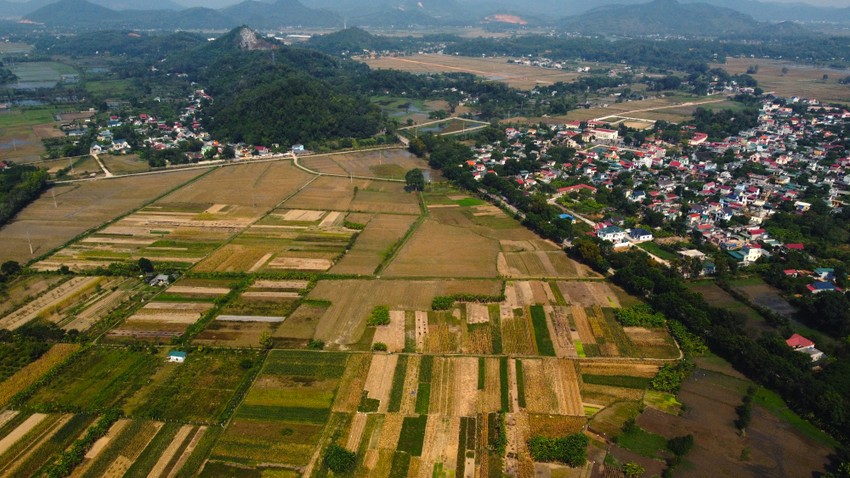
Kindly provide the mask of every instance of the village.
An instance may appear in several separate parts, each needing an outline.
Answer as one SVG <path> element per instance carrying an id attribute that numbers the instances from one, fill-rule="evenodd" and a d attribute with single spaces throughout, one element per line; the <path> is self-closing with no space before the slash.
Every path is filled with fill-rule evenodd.
<path id="1" fill-rule="evenodd" d="M 777 211 L 805 213 L 814 207 L 831 209 L 845 205 L 850 197 L 850 158 L 841 158 L 832 153 L 837 136 L 829 129 L 846 124 L 850 115 L 846 108 L 825 106 L 814 99 L 768 97 L 760 106 L 757 126 L 721 140 L 709 141 L 709 135 L 687 125 L 681 127 L 681 143 L 666 142 L 652 130 L 644 131 L 645 141 L 638 146 L 623 137 L 629 128 L 613 126 L 603 121 L 571 121 L 563 124 L 505 128 L 507 140 L 475 148 L 475 159 L 467 162 L 477 180 L 499 171 L 513 171 L 512 162 L 527 167 L 511 177 L 528 194 L 541 193 L 564 210 L 561 219 L 588 224 L 594 236 L 613 245 L 617 250 L 655 241 L 657 237 L 685 236 L 720 249 L 740 267 L 747 267 L 764 258 L 790 250 L 804 252 L 804 244 L 772 238 L 763 225 Z M 824 267 L 809 271 L 790 269 L 784 272 L 791 277 L 812 277 L 808 290 L 813 294 L 837 290 L 833 269 Z M 715 265 L 709 256 L 693 248 L 674 251 L 679 261 L 698 260 L 703 268 L 696 275 L 714 274 Z M 803 201 L 807 187 L 823 187 L 824 205 Z M 620 203 L 596 201 L 603 190 L 608 198 L 616 188 L 624 197 Z M 651 253 L 659 249 L 652 246 L 643 248 L 666 266 L 671 262 Z"/>

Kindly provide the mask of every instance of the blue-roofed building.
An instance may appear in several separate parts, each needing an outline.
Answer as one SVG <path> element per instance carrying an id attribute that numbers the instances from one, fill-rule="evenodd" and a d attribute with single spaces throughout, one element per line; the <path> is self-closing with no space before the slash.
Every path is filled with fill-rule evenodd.
<path id="1" fill-rule="evenodd" d="M 813 294 L 817 294 L 822 292 L 839 291 L 834 284 L 830 282 L 817 281 L 807 286 L 808 290 Z"/>
<path id="2" fill-rule="evenodd" d="M 813 271 L 816 278 L 822 281 L 831 281 L 834 277 L 834 268 L 817 268 Z"/>
<path id="3" fill-rule="evenodd" d="M 187 358 L 187 353 L 182 351 L 178 351 L 174 350 L 174 351 L 169 352 L 167 359 L 168 362 L 181 363 L 185 362 L 186 356 Z"/>

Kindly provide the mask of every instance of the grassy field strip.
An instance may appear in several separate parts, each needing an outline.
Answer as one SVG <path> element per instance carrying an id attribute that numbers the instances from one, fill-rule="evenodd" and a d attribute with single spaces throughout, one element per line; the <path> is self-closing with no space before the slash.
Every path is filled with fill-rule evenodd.
<path id="1" fill-rule="evenodd" d="M 0 431 L 8 423 L 14 419 L 20 412 L 13 410 L 5 410 L 0 413 Z M 2 447 L 0 447 L 0 454 L 4 453 L 3 452 Z"/>
<path id="2" fill-rule="evenodd" d="M 194 432 L 194 427 L 191 425 L 183 425 L 177 432 L 168 446 L 163 452 L 147 476 L 149 478 L 153 478 L 163 476 L 167 470 L 167 467 L 177 453 L 182 447 L 185 441 L 190 438 L 190 433 Z"/>
<path id="3" fill-rule="evenodd" d="M 13 331 L 32 320 L 43 311 L 57 306 L 93 285 L 101 279 L 98 277 L 75 277 L 47 292 L 37 299 L 22 307 L 10 314 L 0 319 L 0 328 L 5 328 Z"/>
<path id="4" fill-rule="evenodd" d="M 0 405 L 4 405 L 17 394 L 34 384 L 52 369 L 62 363 L 72 354 L 81 348 L 79 344 L 56 344 L 36 361 L 29 364 L 0 384 Z"/>
<path id="5" fill-rule="evenodd" d="M 97 458 L 108 446 L 124 429 L 132 420 L 127 419 L 120 419 L 113 424 L 104 436 L 98 439 L 87 452 L 84 457 L 84 461 L 75 468 L 69 478 L 77 478 L 85 475 L 85 474 Z"/>
<path id="6" fill-rule="evenodd" d="M 201 440 L 205 435 L 207 428 L 206 426 L 200 426 L 195 432 L 186 446 L 178 456 L 176 456 L 176 461 L 174 461 L 173 466 L 167 476 L 167 478 L 174 478 L 181 470 L 198 445 Z"/>
<path id="7" fill-rule="evenodd" d="M 30 459 L 43 444 L 52 437 L 67 423 L 73 418 L 73 415 L 67 415 L 55 416 L 49 416 L 50 420 L 46 419 L 39 421 L 31 432 L 26 434 L 21 440 L 15 442 L 16 446 L 8 450 L 8 455 L 2 456 L 3 466 L 0 470 L 0 477 L 4 478 L 8 477 L 11 478 L 17 476 L 14 472 Z M 42 430 L 38 425 L 46 425 Z"/>

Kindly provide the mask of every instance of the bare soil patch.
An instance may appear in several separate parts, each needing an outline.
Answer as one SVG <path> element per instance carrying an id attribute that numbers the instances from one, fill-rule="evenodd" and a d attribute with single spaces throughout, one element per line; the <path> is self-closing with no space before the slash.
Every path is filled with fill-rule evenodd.
<path id="1" fill-rule="evenodd" d="M 4 453 L 13 445 L 45 419 L 47 418 L 47 414 L 35 413 L 28 418 L 11 432 L 0 440 L 0 454 Z"/>
<path id="2" fill-rule="evenodd" d="M 369 398 L 380 400 L 379 413 L 386 413 L 392 386 L 393 376 L 398 360 L 398 355 L 375 354 L 372 359 L 369 371 L 364 388 L 367 392 Z"/>
<path id="3" fill-rule="evenodd" d="M 405 343 L 405 311 L 393 310 L 390 313 L 390 323 L 386 325 L 376 327 L 372 344 L 381 343 L 386 344 L 388 352 L 400 352 L 404 349 Z"/>
<path id="4" fill-rule="evenodd" d="M 558 281 L 557 284 L 565 299 L 570 305 L 579 305 L 588 307 L 596 305 L 602 307 L 620 307 L 618 295 L 615 291 L 613 286 L 606 282 L 602 281 L 594 281 L 590 282 L 578 281 Z"/>

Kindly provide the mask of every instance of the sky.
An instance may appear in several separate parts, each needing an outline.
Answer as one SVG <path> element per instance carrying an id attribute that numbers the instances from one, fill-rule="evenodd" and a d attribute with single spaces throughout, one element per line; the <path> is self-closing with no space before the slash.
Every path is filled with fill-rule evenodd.
<path id="1" fill-rule="evenodd" d="M 850 7 L 850 0 L 806 0 L 805 2 L 801 2 L 798 0 L 772 0 L 774 1 L 784 3 L 807 3 L 812 5 L 821 6 L 844 7 Z"/>
<path id="2" fill-rule="evenodd" d="M 240 2 L 242 0 L 176 0 L 177 3 L 190 7 L 197 7 L 220 8 Z M 819 6 L 850 7 L 850 0 L 807 0 L 803 1 L 797 0 L 761 0 L 764 1 L 772 1 L 786 3 L 806 3 Z M 308 0 L 302 0 L 302 3 L 309 6 L 311 2 Z M 385 0 L 377 3 L 387 3 Z"/>

